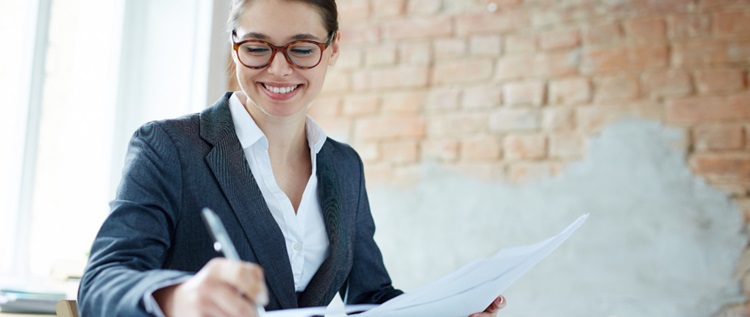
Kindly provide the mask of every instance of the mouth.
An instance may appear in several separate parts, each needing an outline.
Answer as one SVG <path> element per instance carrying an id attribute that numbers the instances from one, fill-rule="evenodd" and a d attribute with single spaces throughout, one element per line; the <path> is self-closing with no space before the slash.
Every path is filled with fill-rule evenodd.
<path id="1" fill-rule="evenodd" d="M 265 93 L 275 100 L 285 100 L 290 98 L 296 94 L 298 88 L 302 86 L 301 84 L 295 85 L 285 84 L 279 84 L 259 83 Z"/>

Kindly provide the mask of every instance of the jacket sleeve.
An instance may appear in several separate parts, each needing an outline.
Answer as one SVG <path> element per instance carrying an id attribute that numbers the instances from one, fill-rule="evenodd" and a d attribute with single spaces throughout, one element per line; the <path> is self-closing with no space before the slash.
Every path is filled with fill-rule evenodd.
<path id="1" fill-rule="evenodd" d="M 365 186 L 364 172 L 361 160 L 357 157 L 359 165 L 360 177 L 358 210 L 355 222 L 356 233 L 353 248 L 353 265 L 347 282 L 340 293 L 346 304 L 362 304 L 367 303 L 380 304 L 404 293 L 393 287 L 390 277 L 384 265 L 382 255 L 374 239 L 375 227 Z"/>
<path id="2" fill-rule="evenodd" d="M 167 132 L 157 123 L 149 123 L 140 128 L 131 138 L 122 178 L 116 197 L 110 204 L 111 212 L 98 232 L 92 247 L 88 264 L 82 277 L 78 297 L 79 313 L 83 316 L 144 316 L 153 314 L 152 307 L 147 309 L 144 303 L 144 296 L 149 296 L 159 286 L 190 277 L 190 273 L 162 269 L 167 256 L 176 221 L 175 212 L 180 209 L 182 179 L 177 148 Z"/>

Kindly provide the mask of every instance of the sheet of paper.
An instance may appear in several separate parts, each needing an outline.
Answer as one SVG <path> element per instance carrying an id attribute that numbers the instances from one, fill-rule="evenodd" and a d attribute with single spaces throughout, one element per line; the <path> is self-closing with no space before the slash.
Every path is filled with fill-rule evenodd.
<path id="1" fill-rule="evenodd" d="M 476 261 L 441 279 L 428 285 L 393 299 L 358 316 L 363 317 L 416 316 L 450 317 L 464 316 L 483 311 L 497 296 L 501 294 L 521 276 L 553 251 L 573 234 L 588 218 L 587 214 L 580 217 L 557 235 L 540 242 L 526 246 L 503 249 L 492 257 L 487 259 Z"/>
<path id="2" fill-rule="evenodd" d="M 415 316 L 448 317 L 464 316 L 483 311 L 491 302 L 524 274 L 568 239 L 588 218 L 588 213 L 581 216 L 560 233 L 543 241 L 530 245 L 503 249 L 490 258 L 472 262 L 451 274 L 418 289 L 404 294 L 378 306 L 370 305 L 355 305 L 333 310 L 322 307 L 269 312 L 266 316 L 281 317 L 339 316 L 356 311 L 368 310 L 355 316 L 362 317 L 392 317 Z"/>
<path id="3" fill-rule="evenodd" d="M 363 305 L 349 305 L 342 307 L 317 307 L 307 308 L 291 309 L 267 312 L 264 316 L 273 317 L 303 317 L 326 316 L 346 316 L 346 314 L 361 312 L 377 307 L 377 305 L 361 304 Z"/>

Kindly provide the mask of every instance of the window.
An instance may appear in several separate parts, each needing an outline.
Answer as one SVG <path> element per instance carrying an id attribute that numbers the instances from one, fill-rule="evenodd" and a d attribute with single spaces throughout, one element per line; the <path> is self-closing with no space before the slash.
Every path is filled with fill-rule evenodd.
<path id="1" fill-rule="evenodd" d="M 223 28 L 229 1 L 175 0 L 144 1 L 54 0 L 20 1 L 0 0 L 0 38 L 7 49 L 0 50 L 0 93 L 3 97 L 4 116 L 0 116 L 0 133 L 11 136 L 3 143 L 3 153 L 0 157 L 0 287 L 43 283 L 51 278 L 81 273 L 92 241 L 108 211 L 108 203 L 113 197 L 120 175 L 128 139 L 135 129 L 146 121 L 176 116 L 199 110 L 220 96 L 226 86 L 225 69 L 229 48 Z"/>

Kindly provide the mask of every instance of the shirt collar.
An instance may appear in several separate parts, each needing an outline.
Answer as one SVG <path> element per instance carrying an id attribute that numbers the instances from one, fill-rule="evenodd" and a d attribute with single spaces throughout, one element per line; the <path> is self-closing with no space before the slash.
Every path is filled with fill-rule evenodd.
<path id="1" fill-rule="evenodd" d="M 265 135 L 249 114 L 235 93 L 233 93 L 229 100 L 229 107 L 236 133 L 241 145 L 244 149 L 252 146 L 262 139 L 266 139 Z M 308 115 L 306 118 L 306 135 L 309 148 L 316 154 L 320 151 L 326 141 L 327 137 L 321 127 Z"/>

